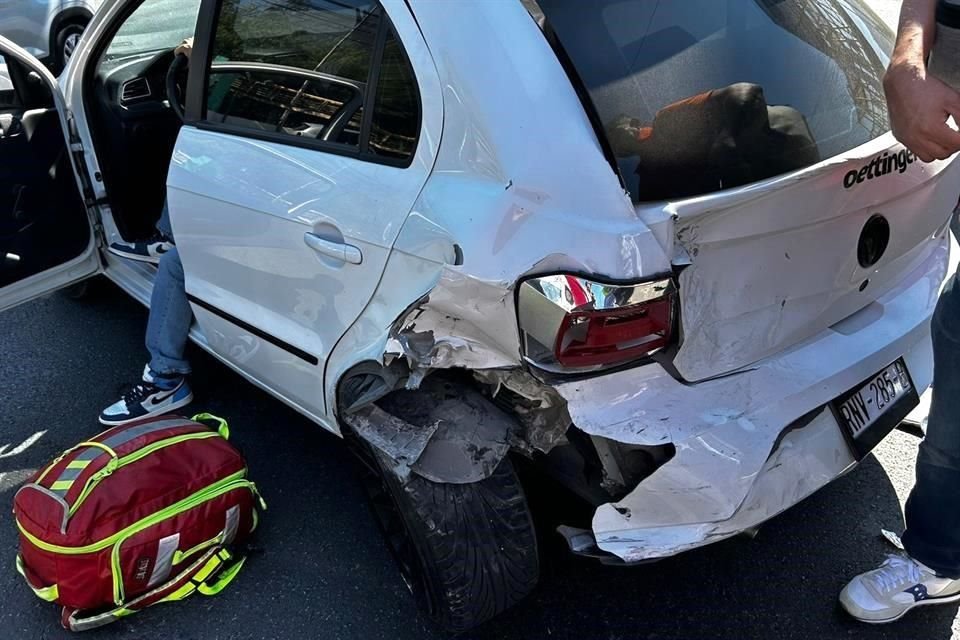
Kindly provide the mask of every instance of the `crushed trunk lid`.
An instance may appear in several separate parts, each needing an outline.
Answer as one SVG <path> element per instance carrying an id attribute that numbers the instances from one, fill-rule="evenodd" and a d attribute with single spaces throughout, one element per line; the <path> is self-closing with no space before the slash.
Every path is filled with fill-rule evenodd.
<path id="1" fill-rule="evenodd" d="M 640 218 L 661 217 L 666 209 L 674 217 L 674 263 L 679 269 L 682 339 L 673 364 L 684 379 L 697 381 L 734 371 L 807 339 L 872 304 L 937 247 L 932 238 L 944 232 L 956 203 L 960 166 L 952 160 L 923 164 L 888 134 L 841 157 L 769 181 L 662 207 L 638 206 Z"/>

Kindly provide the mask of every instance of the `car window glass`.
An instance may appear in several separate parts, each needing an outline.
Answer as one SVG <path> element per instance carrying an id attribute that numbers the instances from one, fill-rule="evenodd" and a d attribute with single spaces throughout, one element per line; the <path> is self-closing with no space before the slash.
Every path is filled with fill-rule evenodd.
<path id="1" fill-rule="evenodd" d="M 0 108 L 5 108 L 13 106 L 16 101 L 16 97 L 13 85 L 9 74 L 5 57 L 0 54 Z"/>
<path id="2" fill-rule="evenodd" d="M 373 154 L 400 159 L 408 159 L 413 155 L 420 127 L 419 102 L 416 81 L 396 34 L 391 31 L 385 44 L 371 126 L 369 148 Z"/>
<path id="3" fill-rule="evenodd" d="M 212 73 L 207 116 L 208 120 L 258 130 L 321 139 L 331 120 L 343 105 L 362 100 L 362 94 L 354 87 L 295 75 L 265 71 Z M 348 140 L 345 135 L 342 141 L 356 144 L 358 140 L 358 124 Z"/>
<path id="4" fill-rule="evenodd" d="M 377 0 L 223 0 L 214 43 L 214 55 L 216 59 L 234 61 L 267 63 L 326 73 L 358 81 L 366 81 L 379 24 L 380 10 Z"/>
<path id="5" fill-rule="evenodd" d="M 581 80 L 635 201 L 672 200 L 716 192 L 798 170 L 839 155 L 890 130 L 881 80 L 892 43 L 890 31 L 858 0 L 685 0 L 681 2 L 653 2 L 645 0 L 523 0 L 559 42 Z"/>
<path id="6" fill-rule="evenodd" d="M 201 0 L 146 0 L 125 20 L 109 44 L 101 61 L 101 65 L 115 64 L 123 60 L 149 53 L 172 49 L 182 41 L 194 35 Z"/>
<path id="7" fill-rule="evenodd" d="M 223 0 L 214 40 L 207 100 L 207 120 L 263 132 L 279 133 L 353 146 L 360 144 L 359 132 L 363 117 L 363 101 L 381 19 L 381 9 L 375 0 Z"/>
<path id="8" fill-rule="evenodd" d="M 212 47 L 205 120 L 263 134 L 279 134 L 347 146 L 395 164 L 409 161 L 415 151 L 420 125 L 420 99 L 415 76 L 398 36 L 376 0 L 222 0 Z M 377 74 L 371 67 L 379 60 Z M 368 84 L 375 77 L 375 91 Z"/>

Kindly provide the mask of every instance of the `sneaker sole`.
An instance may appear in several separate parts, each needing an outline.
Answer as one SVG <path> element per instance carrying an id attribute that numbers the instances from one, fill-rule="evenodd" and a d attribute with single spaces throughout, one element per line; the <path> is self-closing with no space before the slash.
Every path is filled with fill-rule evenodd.
<path id="1" fill-rule="evenodd" d="M 159 264 L 159 257 L 145 256 L 141 256 L 136 254 L 132 254 L 119 251 L 109 246 L 108 251 L 117 256 L 125 259 L 157 265 Z"/>
<path id="2" fill-rule="evenodd" d="M 857 616 L 852 613 L 844 607 L 848 614 L 856 620 L 867 624 L 878 625 L 889 624 L 898 621 L 904 617 L 911 611 L 916 608 L 924 606 L 941 605 L 948 604 L 960 601 L 960 593 L 940 598 L 930 599 L 914 603 L 910 605 L 900 613 L 893 617 L 880 620 L 865 619 Z"/>
<path id="3" fill-rule="evenodd" d="M 152 417 L 164 415 L 190 404 L 194 398 L 192 391 L 187 397 L 162 408 L 162 409 L 135 417 L 121 420 L 106 420 L 101 416 L 99 422 L 106 426 L 120 426 L 137 421 Z"/>

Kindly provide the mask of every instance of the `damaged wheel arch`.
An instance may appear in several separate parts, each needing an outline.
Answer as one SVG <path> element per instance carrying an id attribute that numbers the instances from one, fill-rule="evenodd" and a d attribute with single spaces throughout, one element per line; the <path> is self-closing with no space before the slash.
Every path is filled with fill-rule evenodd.
<path id="1" fill-rule="evenodd" d="M 415 390 L 403 387 L 409 374 L 402 365 L 383 366 L 366 361 L 351 370 L 340 384 L 340 406 L 345 408 L 339 419 L 357 437 L 389 457 L 402 477 L 411 472 L 434 482 L 465 484 L 481 481 L 491 475 L 510 450 L 511 444 L 519 435 L 520 424 L 472 386 L 449 376 L 438 374 L 430 376 Z"/>

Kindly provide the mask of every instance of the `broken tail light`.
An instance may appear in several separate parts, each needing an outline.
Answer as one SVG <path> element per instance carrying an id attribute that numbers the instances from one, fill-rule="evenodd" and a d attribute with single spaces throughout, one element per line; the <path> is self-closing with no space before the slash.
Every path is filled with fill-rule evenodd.
<path id="1" fill-rule="evenodd" d="M 528 279 L 521 284 L 518 297 L 518 313 L 527 361 L 543 369 L 564 372 L 608 368 L 648 356 L 672 342 L 677 299 L 675 285 L 670 278 L 634 284 L 614 284 L 598 282 L 567 274 L 558 274 Z"/>

